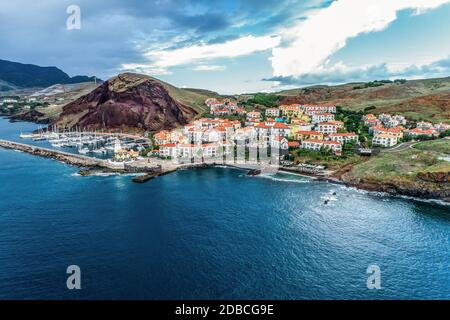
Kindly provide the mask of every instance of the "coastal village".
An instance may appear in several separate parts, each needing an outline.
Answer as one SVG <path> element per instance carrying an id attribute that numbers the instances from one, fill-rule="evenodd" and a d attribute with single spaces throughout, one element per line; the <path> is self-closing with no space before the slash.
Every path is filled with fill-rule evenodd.
<path id="1" fill-rule="evenodd" d="M 43 136 L 32 138 L 47 140 L 54 147 L 76 147 L 79 154 L 99 154 L 115 166 L 148 161 L 152 163 L 167 164 L 167 159 L 180 164 L 199 163 L 220 163 L 225 159 L 241 165 L 256 159 L 261 163 L 264 155 L 268 157 L 272 165 L 290 166 L 295 165 L 305 172 L 314 173 L 328 166 L 330 159 L 339 159 L 354 154 L 370 156 L 384 149 L 396 148 L 410 141 L 430 140 L 449 135 L 450 123 L 415 122 L 398 114 L 376 114 L 349 111 L 330 103 L 318 104 L 283 104 L 276 107 L 268 107 L 243 105 L 230 98 L 209 98 L 204 103 L 209 111 L 186 125 L 170 130 L 164 130 L 143 136 L 101 132 L 84 132 L 80 127 L 68 132 L 53 128 Z M 0 105 L 15 104 L 17 100 L 3 98 Z M 40 103 L 41 99 L 30 97 L 24 100 L 29 103 Z M 309 159 L 322 159 L 320 165 Z"/>
<path id="2" fill-rule="evenodd" d="M 218 165 L 224 165 L 247 169 L 249 175 L 270 174 L 280 171 L 303 175 L 365 189 L 431 198 L 448 198 L 448 143 L 450 135 L 450 124 L 443 115 L 435 120 L 431 115 L 423 116 L 402 111 L 380 112 L 377 107 L 371 105 L 343 107 L 337 103 L 300 103 L 295 95 L 290 97 L 258 93 L 253 95 L 223 96 L 206 97 L 199 99 L 197 113 L 180 122 L 160 127 L 173 129 L 155 130 L 148 128 L 130 131 L 128 126 L 85 126 L 81 124 L 69 126 L 55 120 L 46 128 L 30 133 L 21 133 L 20 138 L 36 140 L 30 146 L 11 141 L 0 141 L 0 147 L 19 150 L 40 156 L 52 158 L 81 167 L 80 175 L 89 175 L 97 172 L 138 173 L 132 180 L 141 184 L 157 176 L 184 169 Z M 19 99 L 12 97 L 2 97 L 0 104 L 8 110 L 13 110 L 16 106 L 22 109 L 29 104 L 32 111 L 37 106 L 47 102 L 44 97 L 23 96 Z M 156 84 L 149 80 L 140 84 L 142 90 Z M 47 107 L 38 108 L 36 114 L 47 112 Z M 19 117 L 18 121 L 36 121 L 28 118 Z M 53 101 L 48 110 L 57 110 Z M 149 110 L 159 106 L 151 104 Z M 167 96 L 168 101 L 173 104 L 173 100 Z"/>
<path id="3" fill-rule="evenodd" d="M 198 119 L 180 128 L 160 131 L 153 136 L 155 146 L 150 155 L 166 159 L 189 159 L 196 156 L 205 161 L 218 155 L 230 153 L 236 145 L 244 145 L 248 148 L 268 149 L 279 151 L 281 161 L 291 160 L 291 155 L 297 151 L 301 153 L 314 153 L 341 157 L 344 151 L 370 155 L 374 149 L 396 147 L 399 143 L 414 140 L 424 140 L 433 139 L 443 135 L 450 130 L 450 124 L 446 123 L 433 124 L 429 122 L 411 122 L 402 115 L 392 114 L 364 114 L 360 119 L 363 129 L 358 132 L 354 132 L 349 129 L 339 113 L 339 108 L 332 104 L 293 104 L 259 110 L 247 111 L 230 99 L 220 99 L 210 98 L 205 101 L 211 116 Z"/>

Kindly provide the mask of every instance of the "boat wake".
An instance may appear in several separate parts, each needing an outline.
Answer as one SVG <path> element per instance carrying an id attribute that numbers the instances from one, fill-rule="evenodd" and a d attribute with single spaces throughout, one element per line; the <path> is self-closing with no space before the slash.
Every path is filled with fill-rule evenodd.
<path id="1" fill-rule="evenodd" d="M 96 172 L 98 173 L 94 173 L 87 175 L 82 175 L 78 173 L 74 173 L 70 175 L 73 177 L 102 177 L 119 176 L 132 177 L 140 175 L 141 174 L 136 173 L 132 173 L 108 172 Z"/>

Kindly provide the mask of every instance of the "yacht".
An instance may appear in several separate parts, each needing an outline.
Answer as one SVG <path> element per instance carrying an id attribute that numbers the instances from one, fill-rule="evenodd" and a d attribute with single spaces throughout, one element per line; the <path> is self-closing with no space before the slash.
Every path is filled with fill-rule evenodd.
<path id="1" fill-rule="evenodd" d="M 87 154 L 91 152 L 88 148 L 81 148 L 77 151 L 81 154 Z"/>

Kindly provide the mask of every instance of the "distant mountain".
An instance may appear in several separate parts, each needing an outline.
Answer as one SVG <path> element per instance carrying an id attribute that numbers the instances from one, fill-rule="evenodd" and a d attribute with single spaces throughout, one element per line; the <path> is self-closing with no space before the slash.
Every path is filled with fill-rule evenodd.
<path id="1" fill-rule="evenodd" d="M 25 64 L 3 60 L 0 60 L 0 91 L 14 90 L 14 89 L 38 87 L 48 87 L 55 84 L 68 84 L 94 81 L 94 77 L 80 76 L 71 77 L 61 70 L 56 67 L 42 67 L 30 64 Z"/>
<path id="2" fill-rule="evenodd" d="M 189 91 L 175 87 L 148 76 L 130 73 L 124 73 L 110 79 L 88 94 L 64 106 L 59 118 L 53 123 L 64 127 L 105 128 L 115 130 L 140 131 L 158 131 L 164 129 L 171 129 L 187 123 L 202 111 L 204 107 L 200 106 L 208 96 L 195 92 Z"/>

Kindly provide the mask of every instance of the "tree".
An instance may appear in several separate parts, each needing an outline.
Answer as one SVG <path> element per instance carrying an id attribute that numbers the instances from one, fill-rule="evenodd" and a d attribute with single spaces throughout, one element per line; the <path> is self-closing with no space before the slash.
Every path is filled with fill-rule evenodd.
<path id="1" fill-rule="evenodd" d="M 450 130 L 447 130 L 443 132 L 439 135 L 440 138 L 449 137 L 450 135 Z"/>

